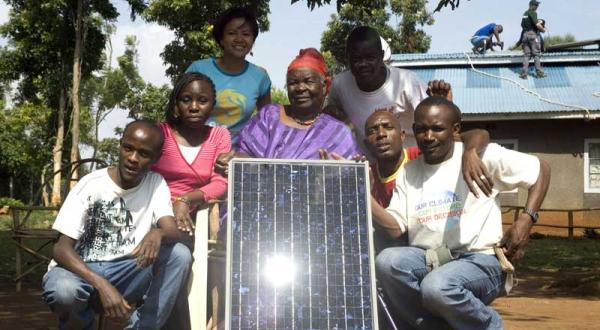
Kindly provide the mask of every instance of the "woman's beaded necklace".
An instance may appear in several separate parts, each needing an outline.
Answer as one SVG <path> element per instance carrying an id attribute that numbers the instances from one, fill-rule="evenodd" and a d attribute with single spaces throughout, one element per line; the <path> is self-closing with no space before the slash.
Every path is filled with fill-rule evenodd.
<path id="1" fill-rule="evenodd" d="M 305 126 L 309 126 L 313 124 L 317 119 L 320 115 L 319 113 L 317 116 L 311 119 L 306 120 L 302 120 L 294 117 L 291 118 L 295 120 L 294 121 L 300 125 Z"/>

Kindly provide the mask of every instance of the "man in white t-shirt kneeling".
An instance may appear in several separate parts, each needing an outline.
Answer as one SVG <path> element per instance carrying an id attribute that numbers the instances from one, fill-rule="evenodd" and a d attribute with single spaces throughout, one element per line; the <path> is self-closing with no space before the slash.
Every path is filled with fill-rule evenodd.
<path id="1" fill-rule="evenodd" d="M 460 110 L 451 101 L 435 96 L 424 100 L 416 107 L 413 130 L 422 155 L 405 165 L 396 180 L 396 186 L 388 208 L 384 209 L 372 202 L 374 220 L 394 238 L 408 231 L 409 246 L 388 248 L 381 252 L 376 259 L 376 269 L 379 281 L 402 328 L 439 329 L 449 324 L 453 329 L 503 329 L 502 321 L 498 313 L 488 305 L 503 291 L 505 278 L 494 248 L 500 245 L 509 259 L 515 260 L 523 256 L 530 229 L 537 220 L 537 212 L 545 196 L 549 184 L 550 169 L 547 163 L 533 156 L 506 149 L 491 142 L 480 156 L 487 169 L 493 184 L 492 195 L 480 193 L 479 198 L 469 191 L 461 173 L 462 142 L 454 142 L 454 136 L 460 132 L 461 122 Z M 496 197 L 500 191 L 511 190 L 518 187 L 529 189 L 525 211 L 506 233 L 502 233 L 501 209 Z"/>
<path id="2" fill-rule="evenodd" d="M 60 210 L 53 227 L 60 235 L 53 251 L 53 259 L 43 279 L 43 298 L 53 311 L 59 315 L 59 328 L 91 329 L 94 315 L 92 304 L 99 301 L 104 316 L 123 322 L 127 321 L 126 329 L 158 329 L 164 325 L 170 313 L 180 288 L 186 283 L 191 263 L 191 255 L 189 249 L 178 241 L 181 235 L 174 221 L 169 190 L 162 176 L 149 171 L 150 167 L 160 156 L 164 138 L 160 130 L 153 123 L 145 121 L 134 121 L 126 126 L 120 145 L 119 161 L 118 165 L 95 171 L 83 177 L 69 194 Z"/>

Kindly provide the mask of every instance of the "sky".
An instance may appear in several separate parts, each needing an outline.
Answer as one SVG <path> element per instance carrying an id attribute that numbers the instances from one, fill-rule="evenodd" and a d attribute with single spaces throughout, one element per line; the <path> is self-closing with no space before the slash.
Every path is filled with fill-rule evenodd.
<path id="1" fill-rule="evenodd" d="M 309 11 L 304 0 L 291 5 L 289 0 L 270 0 L 270 30 L 259 35 L 254 46 L 253 56 L 249 56 L 248 60 L 265 68 L 269 74 L 274 87 L 284 88 L 286 67 L 297 54 L 300 49 L 308 47 L 320 48 L 320 37 L 335 10 L 335 5 L 328 5 Z M 441 53 L 469 51 L 472 47 L 468 40 L 477 29 L 491 22 L 503 25 L 504 29 L 501 38 L 511 45 L 515 43 L 520 33 L 520 18 L 528 6 L 528 0 L 462 0 L 459 7 L 452 12 L 449 6 L 434 14 L 435 24 L 424 29 L 432 38 L 430 53 Z M 116 4 L 121 14 L 116 23 L 117 30 L 112 39 L 114 58 L 122 54 L 124 49 L 124 40 L 127 35 L 136 35 L 138 40 L 139 62 L 140 73 L 145 80 L 155 84 L 169 83 L 160 54 L 165 46 L 173 37 L 173 33 L 166 28 L 155 24 L 146 23 L 139 18 L 133 22 L 129 18 L 128 4 L 122 0 L 117 0 Z M 600 38 L 600 25 L 597 20 L 600 15 L 600 0 L 542 0 L 538 10 L 538 17 L 546 19 L 547 35 L 560 35 L 571 33 L 579 40 Z M 123 126 L 127 120 L 124 111 L 115 111 L 101 127 L 100 136 L 111 136 L 115 126 Z M 7 5 L 0 0 L 0 24 L 6 22 L 8 15 Z M 435 7 L 438 0 L 430 0 L 427 7 L 431 12 Z M 398 19 L 392 16 L 390 24 L 398 24 Z M 0 39 L 0 46 L 7 42 Z"/>

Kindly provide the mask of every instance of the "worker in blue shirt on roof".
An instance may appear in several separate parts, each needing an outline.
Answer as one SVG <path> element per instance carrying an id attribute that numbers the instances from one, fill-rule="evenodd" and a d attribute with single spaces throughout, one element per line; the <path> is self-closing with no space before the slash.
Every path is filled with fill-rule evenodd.
<path id="1" fill-rule="evenodd" d="M 476 31 L 470 40 L 473 45 L 472 49 L 474 53 L 479 54 L 484 54 L 489 49 L 493 50 L 493 46 L 500 46 L 501 49 L 503 49 L 504 43 L 500 39 L 500 35 L 503 31 L 503 26 L 495 23 L 490 23 Z M 497 40 L 495 43 L 491 40 L 493 35 Z"/>

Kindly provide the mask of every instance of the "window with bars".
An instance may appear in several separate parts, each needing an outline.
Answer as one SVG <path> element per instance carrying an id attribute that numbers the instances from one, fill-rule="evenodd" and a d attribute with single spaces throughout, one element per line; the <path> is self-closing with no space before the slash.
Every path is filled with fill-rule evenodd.
<path id="1" fill-rule="evenodd" d="M 600 193 L 600 139 L 585 139 L 584 154 L 584 192 L 589 193 Z"/>

